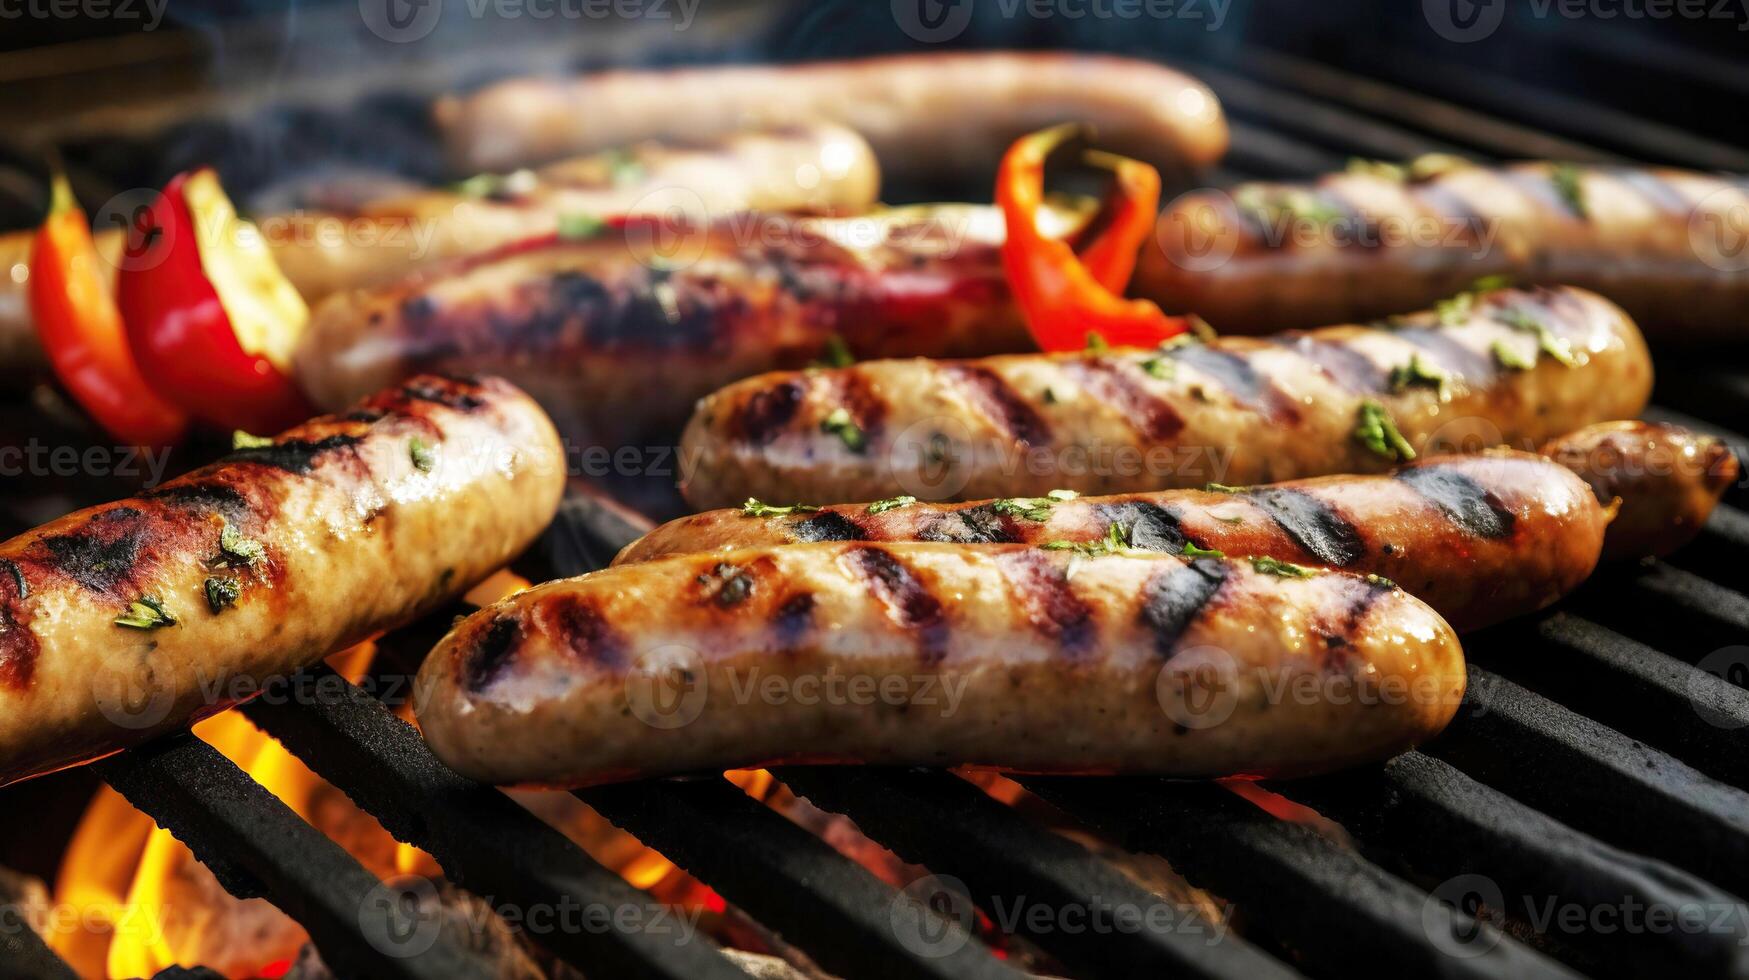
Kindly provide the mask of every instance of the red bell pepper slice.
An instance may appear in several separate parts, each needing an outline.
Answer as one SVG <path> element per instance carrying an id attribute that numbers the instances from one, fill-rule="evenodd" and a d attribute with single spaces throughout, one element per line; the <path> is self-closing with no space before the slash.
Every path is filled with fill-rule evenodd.
<path id="1" fill-rule="evenodd" d="M 1043 351 L 1083 350 L 1092 335 L 1112 346 L 1152 346 L 1190 329 L 1188 319 L 1165 315 L 1152 301 L 1123 299 L 1121 293 L 1133 269 L 1135 255 L 1151 227 L 1159 190 L 1159 174 L 1140 162 L 1102 153 L 1091 154 L 1088 161 L 1116 172 L 1120 205 L 1105 233 L 1088 245 L 1081 258 L 1067 242 L 1041 234 L 1035 221 L 1044 199 L 1044 164 L 1049 154 L 1079 130 L 1070 125 L 1043 130 L 1021 138 L 1007 152 L 999 170 L 995 196 L 1007 222 L 1002 258 L 1009 285 L 1027 319 L 1029 330 Z"/>
<path id="2" fill-rule="evenodd" d="M 201 421 L 223 428 L 257 432 L 279 431 L 314 413 L 292 378 L 291 354 L 309 316 L 308 307 L 275 265 L 257 229 L 238 218 L 210 169 L 175 176 L 130 232 L 129 255 L 152 253 L 153 262 L 124 262 L 118 280 L 118 297 L 131 345 L 143 373 L 156 389 Z"/>
<path id="3" fill-rule="evenodd" d="M 50 213 L 34 237 L 30 259 L 28 297 L 32 318 L 54 374 L 73 399 L 109 434 L 128 445 L 165 446 L 177 442 L 186 431 L 187 417 L 151 389 L 132 356 L 118 303 L 111 294 L 103 261 L 97 252 L 86 215 L 79 207 L 64 176 L 58 174 L 53 178 Z"/>

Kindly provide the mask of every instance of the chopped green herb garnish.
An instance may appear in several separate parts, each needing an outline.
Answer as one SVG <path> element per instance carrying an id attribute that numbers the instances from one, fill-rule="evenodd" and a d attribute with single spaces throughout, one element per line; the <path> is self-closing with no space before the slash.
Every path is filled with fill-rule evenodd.
<path id="1" fill-rule="evenodd" d="M 220 564 L 234 566 L 253 566 L 265 557 L 265 548 L 258 542 L 244 536 L 227 522 L 222 526 L 220 534 Z"/>
<path id="2" fill-rule="evenodd" d="M 821 357 L 814 362 L 816 366 L 830 368 L 840 368 L 847 367 L 855 363 L 855 358 L 842 337 L 835 334 L 827 338 Z"/>
<path id="3" fill-rule="evenodd" d="M 1428 153 L 1414 159 L 1407 165 L 1411 182 L 1424 182 L 1457 170 L 1467 169 L 1475 165 L 1471 161 L 1452 154 Z"/>
<path id="4" fill-rule="evenodd" d="M 863 452 L 866 447 L 866 436 L 862 429 L 857 425 L 846 408 L 840 407 L 833 410 L 820 424 L 820 431 L 838 436 L 848 450 L 857 453 Z"/>
<path id="5" fill-rule="evenodd" d="M 1245 492 L 1250 488 L 1239 486 L 1235 486 L 1227 485 L 1215 482 L 1209 482 L 1202 487 L 1205 492 L 1211 492 L 1227 494 L 1240 494 Z"/>
<path id="6" fill-rule="evenodd" d="M 1224 517 L 1220 516 L 1215 516 L 1216 520 L 1233 525 L 1240 525 L 1244 523 L 1245 517 L 1238 515 Z"/>
<path id="7" fill-rule="evenodd" d="M 1473 293 L 1466 291 L 1435 303 L 1434 309 L 1438 322 L 1445 326 L 1455 326 L 1466 322 L 1472 314 L 1475 298 Z"/>
<path id="8" fill-rule="evenodd" d="M 1583 174 L 1579 167 L 1569 163 L 1563 163 L 1552 166 L 1549 176 L 1554 188 L 1574 214 L 1582 220 L 1589 220 L 1589 213 L 1582 182 Z"/>
<path id="9" fill-rule="evenodd" d="M 817 506 L 802 504 L 798 503 L 786 506 L 778 506 L 765 503 L 755 498 L 749 497 L 742 505 L 743 516 L 752 517 L 779 516 L 795 513 L 807 513 L 818 512 L 821 508 Z"/>
<path id="10" fill-rule="evenodd" d="M 1376 574 L 1369 574 L 1364 577 L 1368 583 L 1378 587 L 1392 589 L 1397 587 L 1395 582 L 1390 579 Z"/>
<path id="11" fill-rule="evenodd" d="M 418 471 L 429 473 L 433 468 L 436 461 L 436 448 L 418 436 L 412 436 L 408 442 L 409 454 L 412 464 Z"/>
<path id="12" fill-rule="evenodd" d="M 1505 274 L 1496 273 L 1478 278 L 1469 286 L 1469 291 L 1473 293 L 1489 292 L 1512 287 L 1512 278 Z"/>
<path id="13" fill-rule="evenodd" d="M 150 596 L 144 596 L 130 603 L 126 612 L 114 620 L 114 625 L 139 630 L 151 630 L 176 624 L 178 620 L 164 608 L 160 600 Z"/>
<path id="14" fill-rule="evenodd" d="M 237 579 L 229 577 L 208 577 L 204 583 L 204 593 L 209 608 L 215 615 L 234 605 L 243 588 Z"/>
<path id="15" fill-rule="evenodd" d="M 1128 551 L 1130 547 L 1128 525 L 1114 522 L 1108 526 L 1105 536 L 1097 541 L 1087 542 L 1077 542 L 1058 540 L 1045 543 L 1041 547 L 1047 550 L 1071 550 L 1088 557 L 1096 557 Z"/>
<path id="16" fill-rule="evenodd" d="M 1058 404 L 1059 398 L 1055 392 L 1051 387 L 1047 386 L 1043 391 L 1041 397 L 1044 404 L 1051 405 Z"/>
<path id="17" fill-rule="evenodd" d="M 1172 380 L 1176 374 L 1176 364 L 1163 356 L 1154 355 L 1146 358 L 1140 362 L 1141 369 L 1151 377 L 1161 380 Z"/>
<path id="18" fill-rule="evenodd" d="M 234 430 L 232 438 L 232 451 L 265 447 L 274 445 L 274 438 L 268 437 L 256 436 L 240 430 Z"/>
<path id="19" fill-rule="evenodd" d="M 1406 365 L 1401 365 L 1392 369 L 1389 378 L 1390 391 L 1399 393 L 1413 386 L 1431 387 L 1435 390 L 1440 401 L 1448 399 L 1448 387 L 1451 379 L 1449 374 L 1443 370 L 1426 364 L 1420 360 L 1419 353 L 1414 353 Z"/>
<path id="20" fill-rule="evenodd" d="M 1527 371 L 1535 367 L 1534 359 L 1528 359 L 1515 351 L 1503 341 L 1497 340 L 1491 345 L 1491 351 L 1495 359 L 1502 367 L 1515 371 Z"/>
<path id="21" fill-rule="evenodd" d="M 1110 345 L 1103 336 L 1095 332 L 1089 331 L 1085 337 L 1085 349 L 1088 351 L 1103 351 L 1108 350 Z"/>
<path id="22" fill-rule="evenodd" d="M 1183 547 L 1182 554 L 1187 557 L 1194 558 L 1213 558 L 1222 559 L 1226 557 L 1224 552 L 1219 550 L 1202 548 L 1190 541 L 1186 541 Z"/>
<path id="23" fill-rule="evenodd" d="M 612 180 L 616 186 L 623 186 L 643 179 L 646 173 L 645 167 L 632 151 L 623 148 L 612 151 L 609 155 L 609 163 Z"/>
<path id="24" fill-rule="evenodd" d="M 1416 458 L 1416 454 L 1409 442 L 1401 434 L 1386 408 L 1376 401 L 1369 399 L 1362 402 L 1357 413 L 1357 423 L 1353 433 L 1354 438 L 1371 451 L 1384 457 L 1400 461 L 1408 461 Z"/>
<path id="25" fill-rule="evenodd" d="M 1252 184 L 1241 188 L 1233 195 L 1235 204 L 1249 212 L 1262 223 L 1272 226 L 1296 219 L 1320 225 L 1325 225 L 1341 219 L 1344 213 L 1308 189 L 1292 187 L 1273 187 Z"/>
<path id="26" fill-rule="evenodd" d="M 1312 569 L 1296 564 L 1279 560 L 1269 556 L 1254 556 L 1250 558 L 1253 569 L 1259 573 L 1284 577 L 1307 578 L 1311 577 L 1315 574 Z"/>
<path id="27" fill-rule="evenodd" d="M 1518 330 L 1532 333 L 1537 337 L 1539 349 L 1567 367 L 1577 366 L 1581 361 L 1575 354 L 1569 341 L 1555 335 L 1547 325 L 1532 314 L 1519 308 L 1505 308 L 1494 315 L 1496 319 Z"/>
<path id="28" fill-rule="evenodd" d="M 571 241 L 589 240 L 598 236 L 605 230 L 606 224 L 597 216 L 585 213 L 559 215 L 557 222 L 557 234 L 560 239 Z"/>
<path id="29" fill-rule="evenodd" d="M 481 173 L 461 180 L 454 185 L 454 189 L 459 193 L 466 196 L 478 198 L 485 198 L 493 195 L 500 189 L 503 183 L 503 179 L 500 175 L 488 173 Z"/>
<path id="30" fill-rule="evenodd" d="M 1202 317 L 1194 313 L 1190 313 L 1183 316 L 1189 328 L 1188 339 L 1183 343 L 1206 343 L 1217 339 L 1217 331 Z M 1170 345 L 1180 337 L 1188 336 L 1182 333 L 1166 343 Z"/>
<path id="31" fill-rule="evenodd" d="M 873 502 L 867 506 L 866 513 L 873 515 L 908 506 L 917 502 L 917 497 L 910 495 L 902 495 Z"/>
<path id="32" fill-rule="evenodd" d="M 992 501 L 989 506 L 992 511 L 1002 515 L 1019 517 L 1032 521 L 1042 523 L 1049 520 L 1053 501 L 1047 498 L 1009 498 Z"/>
<path id="33" fill-rule="evenodd" d="M 1066 489 L 1054 489 L 1047 492 L 1045 496 L 1050 500 L 1060 502 L 1076 499 L 1081 495 L 1077 491 Z"/>
<path id="34" fill-rule="evenodd" d="M 1372 176 L 1398 183 L 1405 183 L 1409 176 L 1408 171 L 1403 165 L 1387 161 L 1351 157 L 1347 162 L 1346 171 L 1350 174 L 1361 176 Z"/>

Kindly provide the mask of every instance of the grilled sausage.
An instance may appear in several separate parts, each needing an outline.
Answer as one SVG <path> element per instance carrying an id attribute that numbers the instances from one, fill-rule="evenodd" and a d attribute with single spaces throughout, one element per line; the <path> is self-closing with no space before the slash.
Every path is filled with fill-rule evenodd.
<path id="1" fill-rule="evenodd" d="M 1728 446 L 1713 437 L 1697 434 L 1677 426 L 1639 421 L 1620 421 L 1591 426 L 1549 442 L 1539 451 L 1584 477 L 1602 505 L 1617 508 L 1605 541 L 1604 556 L 1611 560 L 1667 555 L 1691 541 L 1704 525 L 1726 489 L 1739 478 L 1739 462 Z"/>
<path id="2" fill-rule="evenodd" d="M 704 224 L 635 222 L 606 228 L 590 240 L 533 240 L 425 272 L 391 286 L 333 297 L 314 314 L 298 358 L 298 377 L 319 404 L 330 406 L 420 370 L 477 370 L 503 374 L 531 391 L 571 435 L 615 443 L 653 436 L 672 441 L 695 400 L 727 382 L 778 367 L 801 367 L 823 356 L 836 336 L 857 356 L 967 356 L 1028 348 L 1032 342 L 1005 286 L 999 256 L 1001 215 L 992 208 L 945 206 L 896 210 L 860 218 L 809 220 L 747 213 Z"/>
<path id="3" fill-rule="evenodd" d="M 858 214 L 877 200 L 879 176 L 871 151 L 859 136 L 839 126 L 817 124 L 729 134 L 709 143 L 666 144 L 650 142 L 557 163 L 537 171 L 471 178 L 459 190 L 438 189 L 388 198 L 359 206 L 320 207 L 260 218 L 258 224 L 279 265 L 306 300 L 314 302 L 337 291 L 385 283 L 425 265 L 485 251 L 523 238 L 553 234 L 561 217 L 701 210 L 715 215 L 745 209 Z M 26 301 L 30 232 L 0 236 L 0 372 L 22 373 L 43 365 Z M 109 229 L 97 235 L 100 251 L 115 269 L 123 243 L 123 232 Z M 377 390 L 373 387 L 354 391 L 346 400 Z"/>
<path id="4" fill-rule="evenodd" d="M 1131 350 L 1000 357 L 971 361 L 886 361 L 812 373 L 772 373 L 731 385 L 702 400 L 682 439 L 683 493 L 696 508 L 731 506 L 750 496 L 777 503 L 867 500 L 904 494 L 935 500 L 1042 495 L 1054 488 L 1108 494 L 1222 483 L 1253 484 L 1339 473 L 1383 472 L 1407 453 L 1359 430 L 1388 415 L 1413 451 L 1442 450 L 1475 437 L 1484 446 L 1530 444 L 1602 419 L 1634 417 L 1646 403 L 1653 372 L 1634 323 L 1609 302 L 1581 290 L 1559 289 L 1471 294 L 1436 313 L 1406 317 L 1391 328 L 1339 327 L 1263 339 L 1232 338 L 1156 351 Z M 1430 379 L 1445 376 L 1445 398 Z"/>
<path id="5" fill-rule="evenodd" d="M 1269 574 L 1247 561 L 1125 553 L 1089 557 L 1021 546 L 973 549 L 953 545 L 834 542 L 677 557 L 542 585 L 480 611 L 445 636 L 420 670 L 416 703 L 422 731 L 439 758 L 464 775 L 497 783 L 569 786 L 691 771 L 800 762 L 992 767 L 1023 772 L 1098 773 L 1143 772 L 1187 776 L 1313 773 L 1388 756 L 1437 733 L 1453 716 L 1465 684 L 1461 650 L 1448 625 L 1402 590 L 1345 573 Z"/>
<path id="6" fill-rule="evenodd" d="M 263 680 L 309 665 L 332 651 L 431 610 L 514 557 L 552 519 L 565 478 L 561 451 L 550 423 L 532 401 L 506 383 L 422 377 L 363 401 L 346 415 L 321 417 L 128 500 L 79 511 L 0 545 L 0 783 L 89 760 L 176 728 L 251 696 Z"/>
<path id="7" fill-rule="evenodd" d="M 1256 487 L 1060 499 L 1025 498 L 955 504 L 901 503 L 837 505 L 804 512 L 751 516 L 747 509 L 705 512 L 660 526 L 622 551 L 615 564 L 637 563 L 680 553 L 712 552 L 825 540 L 913 541 L 1052 544 L 1122 540 L 1134 548 L 1176 554 L 1199 549 L 1383 576 L 1426 602 L 1461 632 L 1541 609 L 1577 587 L 1593 570 L 1603 545 L 1608 515 L 1571 471 L 1539 457 L 1507 449 L 1476 456 L 1441 456 L 1410 464 L 1387 476 L 1338 476 Z"/>
<path id="8" fill-rule="evenodd" d="M 1350 322 L 1417 309 L 1486 275 L 1503 274 L 1518 284 L 1573 285 L 1593 290 L 1622 306 L 1655 341 L 1740 339 L 1742 311 L 1749 306 L 1749 256 L 1740 251 L 1749 229 L 1749 187 L 1743 180 L 1682 171 L 1526 163 L 1498 168 L 1458 165 L 1421 178 L 1394 179 L 1374 172 L 1331 174 L 1310 185 L 1249 184 L 1230 192 L 1192 192 L 1165 209 L 1157 227 L 1158 246 L 1142 249 L 1133 289 L 1170 309 L 1197 312 L 1223 331 L 1252 334 L 1332 322 Z"/>
<path id="9" fill-rule="evenodd" d="M 1174 171 L 1215 162 L 1227 148 L 1227 128 L 1217 100 L 1205 85 L 1179 72 L 1141 60 L 1051 52 L 980 52 L 894 56 L 782 66 L 732 66 L 604 72 L 567 79 L 519 79 L 492 85 L 472 95 L 441 101 L 435 112 L 453 160 L 462 171 L 504 169 L 648 138 L 690 138 L 736 128 L 824 118 L 848 125 L 869 140 L 884 171 L 906 178 L 938 178 L 941 172 L 986 173 L 1011 142 L 1027 132 L 1067 121 L 1094 125 L 1103 146 Z"/>

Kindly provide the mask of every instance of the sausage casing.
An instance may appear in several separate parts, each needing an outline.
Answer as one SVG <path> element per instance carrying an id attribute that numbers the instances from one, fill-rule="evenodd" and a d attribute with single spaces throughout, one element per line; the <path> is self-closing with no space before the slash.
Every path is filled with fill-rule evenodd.
<path id="1" fill-rule="evenodd" d="M 1672 425 L 1637 421 L 1618 421 L 1590 426 L 1548 442 L 1539 451 L 1580 475 L 1590 485 L 1600 503 L 1616 510 L 1605 541 L 1604 556 L 1610 560 L 1665 556 L 1691 541 L 1705 524 L 1725 491 L 1739 478 L 1740 466 L 1735 454 L 1722 441 Z"/>
<path id="2" fill-rule="evenodd" d="M 571 79 L 519 79 L 493 85 L 471 95 L 442 101 L 435 111 L 455 164 L 464 171 L 504 169 L 649 138 L 688 139 L 752 125 L 779 125 L 818 118 L 843 123 L 869 139 L 884 170 L 908 178 L 932 178 L 945 171 L 987 172 L 1010 144 L 1025 133 L 1063 122 L 1083 122 L 1097 129 L 1102 146 L 1174 170 L 1213 163 L 1227 148 L 1227 128 L 1217 100 L 1204 84 L 1163 66 L 1135 59 L 1050 52 L 979 52 L 896 56 L 778 66 L 740 65 L 595 73 Z"/>
<path id="3" fill-rule="evenodd" d="M 800 367 L 825 356 L 835 337 L 855 356 L 968 356 L 1027 348 L 1031 342 L 1001 275 L 1001 216 L 991 208 L 944 206 L 902 209 L 866 217 L 833 219 L 743 214 L 695 226 L 682 222 L 655 227 L 634 222 L 602 228 L 592 238 L 532 240 L 426 271 L 386 287 L 337 295 L 317 308 L 298 355 L 298 375 L 319 405 L 332 406 L 419 370 L 489 371 L 515 380 L 545 405 L 569 435 L 611 441 L 674 437 L 696 399 L 731 381 L 778 367 Z"/>
<path id="4" fill-rule="evenodd" d="M 1417 309 L 1486 275 L 1503 275 L 1521 285 L 1572 285 L 1595 291 L 1623 307 L 1654 341 L 1714 341 L 1740 338 L 1742 310 L 1749 306 L 1749 274 L 1739 247 L 1749 227 L 1749 188 L 1741 180 L 1678 170 L 1525 163 L 1496 168 L 1456 165 L 1422 179 L 1395 179 L 1372 171 L 1328 175 L 1309 185 L 1259 184 L 1187 194 L 1161 213 L 1155 246 L 1142 249 L 1133 289 L 1174 311 L 1195 311 L 1223 331 L 1252 334 L 1325 323 L 1352 322 Z"/>
<path id="5" fill-rule="evenodd" d="M 552 426 L 532 400 L 504 382 L 422 377 L 363 401 L 345 416 L 324 416 L 134 497 L 70 514 L 0 545 L 0 781 L 10 781 L 88 760 L 185 725 L 256 693 L 262 681 L 310 665 L 334 650 L 433 609 L 510 560 L 546 526 L 556 509 L 564 478 L 563 458 Z"/>
<path id="6" fill-rule="evenodd" d="M 475 613 L 440 642 L 419 673 L 417 705 L 422 731 L 438 756 L 463 775 L 499 783 L 569 786 L 672 773 L 792 762 L 991 767 L 1024 772 L 1097 773 L 1142 772 L 1189 776 L 1310 773 L 1388 756 L 1437 733 L 1454 714 L 1465 684 L 1462 654 L 1454 634 L 1432 610 L 1397 588 L 1339 572 L 1290 578 L 1258 571 L 1247 561 L 1124 553 L 1092 556 L 1018 546 L 974 549 L 951 545 L 836 542 L 669 558 L 539 586 Z"/>
<path id="7" fill-rule="evenodd" d="M 1427 603 L 1459 631 L 1471 630 L 1545 607 L 1584 582 L 1600 558 L 1609 517 L 1582 482 L 1563 466 L 1527 453 L 1498 450 L 1475 456 L 1440 456 L 1410 464 L 1387 476 L 1340 476 L 1217 491 L 1183 490 L 1099 497 L 1009 499 L 956 504 L 906 503 L 832 505 L 805 512 L 750 517 L 746 510 L 716 510 L 668 522 L 626 547 L 615 563 L 637 563 L 680 553 L 711 552 L 825 540 L 928 541 L 975 544 L 1125 541 L 1134 548 L 1180 555 L 1189 547 L 1237 556 L 1265 556 L 1296 564 L 1384 576 Z"/>
<path id="8" fill-rule="evenodd" d="M 700 401 L 681 443 L 685 496 L 697 508 L 734 506 L 750 496 L 774 503 L 870 500 L 906 494 L 932 500 L 1040 496 L 1055 488 L 1107 495 L 1221 483 L 1248 485 L 1339 473 L 1384 472 L 1408 453 L 1357 435 L 1361 423 L 1388 416 L 1415 453 L 1465 446 L 1530 445 L 1600 420 L 1636 416 L 1648 399 L 1653 369 L 1641 336 L 1619 307 L 1581 289 L 1501 290 L 1472 295 L 1440 312 L 1402 318 L 1388 327 L 1335 327 L 1267 339 L 1227 338 L 1164 349 L 1021 355 L 958 362 L 914 360 L 872 362 L 832 371 L 771 373 L 731 385 Z M 1543 348 L 1567 351 L 1565 363 Z"/>

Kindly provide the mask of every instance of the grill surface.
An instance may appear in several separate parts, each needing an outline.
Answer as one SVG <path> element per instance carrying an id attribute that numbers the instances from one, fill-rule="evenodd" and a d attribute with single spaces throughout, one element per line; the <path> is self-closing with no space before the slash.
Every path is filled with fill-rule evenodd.
<path id="1" fill-rule="evenodd" d="M 1735 589 L 1749 557 L 1749 497 L 1737 487 L 1695 544 L 1670 560 L 1605 571 L 1557 610 L 1466 638 L 1472 681 L 1464 710 L 1445 736 L 1379 767 L 1264 787 L 1340 823 L 1346 836 L 1275 816 L 1221 785 L 1142 779 L 1025 779 L 1033 794 L 1130 849 L 1160 853 L 1193 883 L 1233 902 L 1245 926 L 1215 942 L 1195 923 L 1107 934 L 1021 928 L 1071 975 L 1348 976 L 1358 957 L 1398 972 L 1456 977 L 1701 975 L 1749 976 L 1749 826 L 1748 691 L 1694 664 L 1749 635 L 1749 598 Z M 577 795 L 831 971 L 847 976 L 1016 976 L 1015 968 L 964 929 L 963 900 L 985 912 L 1019 901 L 1055 908 L 1145 906 L 1155 900 L 1116 866 L 950 773 L 793 768 L 776 771 L 781 782 L 822 809 L 849 815 L 869 837 L 938 875 L 900 893 L 775 811 L 718 777 L 591 789 Z M 1749 170 L 1749 151 L 1657 118 L 1627 92 L 1606 111 L 1582 96 L 1520 82 L 1481 62 L 1445 63 L 1405 42 L 1402 20 L 1381 20 L 1381 44 L 1321 63 L 1284 27 L 1257 27 L 1244 44 L 1203 45 L 1181 62 L 1215 87 L 1233 119 L 1234 149 L 1214 179 L 1308 176 L 1356 156 L 1398 158 L 1429 152 L 1607 161 L 1630 160 Z M 454 777 L 377 698 L 319 667 L 311 698 L 258 700 L 241 710 L 400 838 L 432 853 L 455 883 L 505 906 L 648 906 L 653 902 L 498 792 Z M 234 894 L 265 896 L 305 925 L 330 965 L 353 976 L 491 976 L 491 967 L 444 937 L 414 957 L 379 939 L 410 927 L 393 902 L 371 902 L 374 879 L 205 744 L 184 736 L 101 763 L 100 775 L 193 848 Z M 736 976 L 741 971 L 706 939 L 637 928 L 539 935 L 552 954 L 595 975 Z M 1749 422 L 1749 374 L 1716 358 L 1660 358 L 1659 407 L 1649 414 L 1724 435 L 1743 454 Z M 1653 90 L 1684 84 L 1688 100 L 1720 106 L 1743 93 L 1743 77 L 1667 46 L 1638 66 L 1641 49 L 1587 23 L 1571 43 L 1594 69 L 1643 72 Z M 534 576 L 574 575 L 600 566 L 640 528 L 578 495 L 536 551 Z M 1627 902 L 1727 911 L 1707 930 L 1533 930 L 1522 911 L 1560 902 L 1591 910 Z M 185 127 L 153 163 L 141 164 L 134 143 L 86 144 L 71 156 L 88 180 L 122 188 L 179 163 L 191 144 Z M 298 114 L 296 126 L 391 126 L 395 140 L 428 139 L 390 100 Z M 59 977 L 67 972 L 30 934 L 0 934 L 0 975 Z M 384 662 L 416 663 L 448 614 L 386 638 Z M 1672 115 L 1692 124 L 1701 117 L 1688 105 Z"/>

